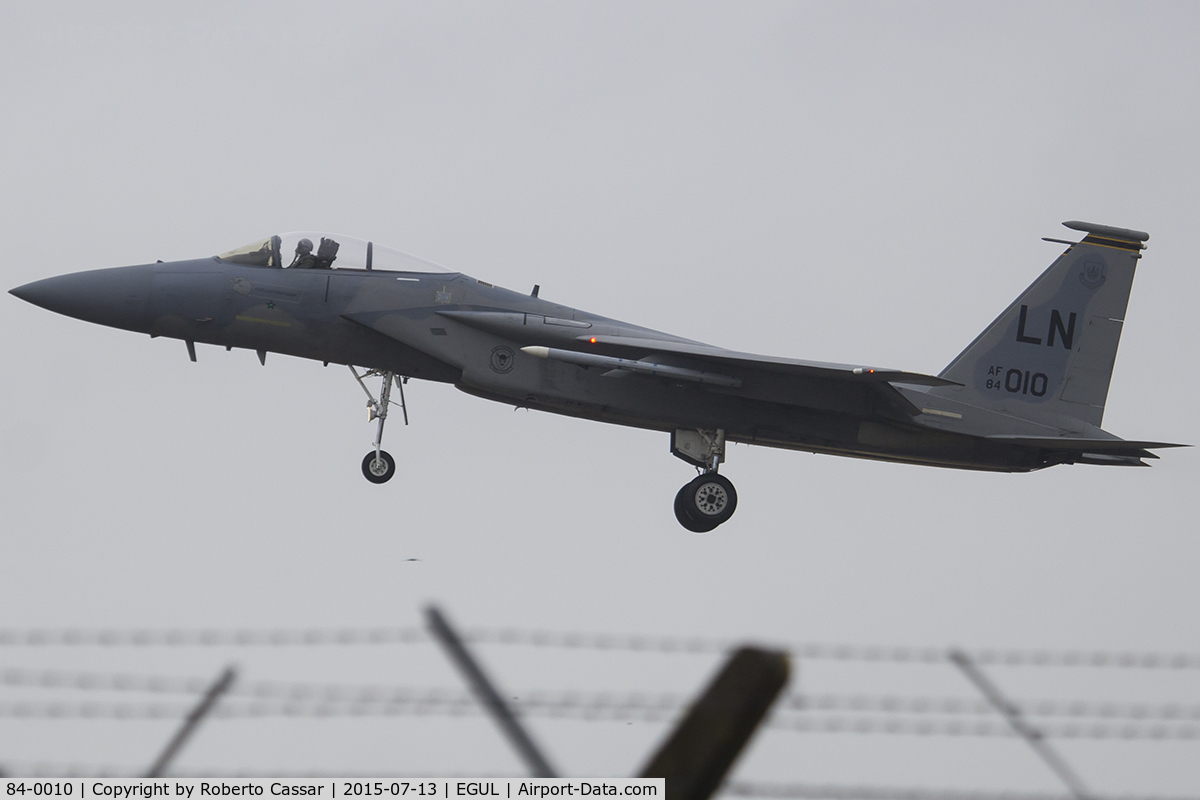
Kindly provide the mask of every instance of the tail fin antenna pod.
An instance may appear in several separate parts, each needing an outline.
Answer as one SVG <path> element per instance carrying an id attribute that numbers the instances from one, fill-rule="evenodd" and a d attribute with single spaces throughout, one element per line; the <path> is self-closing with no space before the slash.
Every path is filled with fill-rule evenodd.
<path id="1" fill-rule="evenodd" d="M 938 388 L 931 391 L 969 403 L 1033 420 L 1067 416 L 1100 427 L 1137 260 L 1149 235 L 1145 232 L 1070 220 L 1064 226 L 1087 234 L 1081 242 L 1072 244 L 1058 259 L 938 375 L 964 385 L 960 388 Z"/>

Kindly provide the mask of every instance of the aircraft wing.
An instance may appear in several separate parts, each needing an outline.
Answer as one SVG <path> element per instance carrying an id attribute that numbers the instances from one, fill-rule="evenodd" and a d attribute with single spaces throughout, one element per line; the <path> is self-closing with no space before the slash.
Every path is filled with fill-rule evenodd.
<path id="1" fill-rule="evenodd" d="M 898 383 L 934 386 L 959 386 L 959 383 L 935 376 L 892 369 L 802 360 L 740 352 L 698 343 L 623 336 L 602 335 L 577 337 L 577 341 L 596 347 L 600 353 L 622 352 L 637 358 L 653 353 L 670 353 L 704 361 L 715 366 L 725 365 L 814 378 L 836 379 L 861 382 Z"/>
<path id="2" fill-rule="evenodd" d="M 673 376 L 688 379 L 686 372 L 717 373 L 734 367 L 775 373 L 789 376 L 879 384 L 902 383 L 932 386 L 960 386 L 957 382 L 929 375 L 874 367 L 801 360 L 739 352 L 681 338 L 614 334 L 582 334 L 571 336 L 572 329 L 592 327 L 589 323 L 510 311 L 444 309 L 438 314 L 466 325 L 541 349 L 549 349 L 549 353 L 537 352 L 540 357 L 603 366 L 594 359 L 601 356 L 626 362 L 604 364 L 621 372 L 651 372 L 649 366 L 659 367 L 658 374 L 667 375 L 666 364 L 634 365 L 631 361 L 654 361 L 654 356 L 671 355 L 682 357 L 700 370 L 681 368 Z M 728 386 L 736 385 L 740 380 L 735 376 L 717 376 Z M 544 321 L 543 325 L 529 325 L 530 318 Z M 575 344 L 570 350 L 561 349 L 568 344 Z M 716 383 L 707 379 L 699 382 Z"/>

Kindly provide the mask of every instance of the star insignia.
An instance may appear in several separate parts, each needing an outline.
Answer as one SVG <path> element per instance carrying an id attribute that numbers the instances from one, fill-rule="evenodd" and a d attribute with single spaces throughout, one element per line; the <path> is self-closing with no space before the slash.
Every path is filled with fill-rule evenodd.
<path id="1" fill-rule="evenodd" d="M 267 308 L 270 309 L 274 309 L 275 305 L 274 301 L 268 301 L 267 304 Z"/>

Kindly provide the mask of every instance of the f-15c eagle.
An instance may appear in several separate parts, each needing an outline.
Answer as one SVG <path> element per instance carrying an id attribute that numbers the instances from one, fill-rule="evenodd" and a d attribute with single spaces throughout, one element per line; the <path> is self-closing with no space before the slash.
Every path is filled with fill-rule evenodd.
<path id="1" fill-rule="evenodd" d="M 11 290 L 17 297 L 53 311 L 102 325 L 184 340 L 194 361 L 196 342 L 255 350 L 264 362 L 268 351 L 347 365 L 367 393 L 371 418 L 378 421 L 374 445 L 361 464 L 366 479 L 383 484 L 395 474 L 395 461 L 380 445 L 394 385 L 401 395 L 407 378 L 446 382 L 479 397 L 521 407 L 670 433 L 670 451 L 699 471 L 675 496 L 675 516 L 688 531 L 708 532 L 732 517 L 738 500 L 732 482 L 719 473 L 728 441 L 873 459 L 979 470 L 1022 472 L 1068 463 L 1144 466 L 1153 449 L 1177 445 L 1120 439 L 1100 427 L 1134 273 L 1148 233 L 1075 221 L 1063 224 L 1086 235 L 1078 242 L 1049 239 L 1067 247 L 1051 266 L 937 376 L 864 365 L 830 363 L 737 352 L 585 312 L 509 290 L 366 241 L 309 233 L 276 235 L 220 255 L 202 259 L 95 270 L 40 280 Z M 362 381 L 368 376 L 382 378 L 378 397 Z"/>

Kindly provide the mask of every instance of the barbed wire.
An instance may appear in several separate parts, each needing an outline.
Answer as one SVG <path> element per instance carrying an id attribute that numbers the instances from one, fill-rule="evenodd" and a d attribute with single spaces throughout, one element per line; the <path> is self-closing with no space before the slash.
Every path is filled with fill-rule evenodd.
<path id="1" fill-rule="evenodd" d="M 378 780 L 484 780 L 497 778 L 495 773 L 473 773 L 461 772 L 449 773 L 427 772 L 413 773 L 390 771 L 383 772 L 357 771 L 352 772 L 309 770 L 229 771 L 180 767 L 170 769 L 170 778 L 227 780 L 232 779 L 268 779 L 277 778 L 283 780 L 321 779 Z M 6 778 L 85 778 L 144 779 L 146 766 L 91 764 L 79 762 L 28 761 L 0 759 L 0 769 L 6 770 Z M 1146 798 L 1143 800 L 1160 800 L 1157 798 Z"/>
<path id="2" fill-rule="evenodd" d="M 240 681 L 226 692 L 230 696 L 342 703 L 400 703 L 473 702 L 471 696 L 460 690 L 381 685 L 354 685 L 299 683 L 272 681 Z M 810 694 L 795 693 L 782 696 L 775 707 L 781 711 L 839 711 L 894 714 L 995 715 L 995 710 L 986 700 L 966 698 L 877 695 Z M 9 686 L 196 695 L 208 690 L 211 678 L 134 675 L 55 670 L 6 669 L 0 669 L 0 684 Z M 1018 699 L 1012 701 L 1026 717 L 1085 717 L 1147 721 L 1200 720 L 1200 704 L 1166 703 L 1127 703 L 1074 700 Z M 686 697 L 677 693 L 549 691 L 534 690 L 517 693 L 525 707 L 560 708 L 603 714 L 622 712 L 679 712 L 687 702 Z"/>
<path id="3" fill-rule="evenodd" d="M 1018 736 L 1007 722 L 939 720 L 917 720 L 852 717 L 826 717 L 820 718 L 769 719 L 763 726 L 807 733 L 840 733 L 932 736 L 1001 737 L 1007 738 Z M 1042 737 L 1062 739 L 1175 740 L 1200 740 L 1200 725 L 1160 725 L 1099 723 L 1055 723 L 1049 724 L 1038 722 L 1035 727 Z"/>
<path id="4" fill-rule="evenodd" d="M 420 627 L 377 627 L 367 628 L 255 629 L 159 629 L 0 629 L 0 646 L 326 646 L 412 644 L 430 641 L 426 632 Z M 689 637 L 651 636 L 476 628 L 468 630 L 463 638 L 474 643 L 658 653 L 721 654 L 741 645 L 742 640 Z M 984 665 L 1140 668 L 1155 669 L 1200 669 L 1200 654 L 1079 650 L 1060 651 L 983 648 L 966 651 L 976 663 Z M 775 644 L 798 658 L 909 663 L 943 663 L 946 659 L 946 648 L 812 643 Z"/>
<path id="5" fill-rule="evenodd" d="M 741 645 L 743 641 L 672 637 L 624 636 L 616 635 L 542 632 L 511 629 L 490 630 L 477 628 L 468 634 L 473 642 L 487 643 L 672 653 L 723 653 Z M 986 648 L 966 651 L 978 664 L 1001 665 L 1072 666 L 1146 668 L 1200 669 L 1200 654 L 1136 652 L 1017 650 Z M 792 656 L 803 659 L 852 660 L 910 663 L 944 663 L 947 659 L 948 648 L 810 643 L 781 644 Z"/>
<path id="6" fill-rule="evenodd" d="M 473 716 L 485 713 L 474 699 L 466 694 L 452 697 L 434 696 L 417 697 L 401 702 L 373 703 L 315 703 L 276 701 L 238 702 L 224 701 L 209 712 L 213 719 L 238 719 L 273 717 L 324 717 Z M 774 716 L 765 721 L 763 727 L 805 733 L 832 733 L 1010 738 L 1016 735 L 1006 721 L 981 721 L 888 719 L 857 716 L 790 717 Z M 146 720 L 184 718 L 192 707 L 185 704 L 21 702 L 0 704 L 0 718 Z M 1177 724 L 1039 723 L 1036 728 L 1047 738 L 1141 740 L 1200 740 L 1200 725 Z M 547 703 L 517 699 L 510 704 L 517 713 L 528 716 L 593 720 L 662 722 L 675 718 L 682 709 L 613 706 L 601 707 Z"/>
<path id="7" fill-rule="evenodd" d="M 271 681 L 238 681 L 224 693 L 228 696 L 252 697 L 261 699 L 280 698 L 296 701 L 312 701 L 332 703 L 445 703 L 472 704 L 476 702 L 472 695 L 460 689 L 411 687 L 382 685 L 357 685 L 294 683 Z M 0 684 L 12 686 L 196 695 L 208 690 L 212 678 L 153 676 L 48 670 L 4 669 L 0 671 Z M 672 693 L 655 694 L 640 692 L 624 693 L 571 691 L 563 692 L 529 691 L 521 693 L 523 703 L 532 707 L 549 707 L 556 706 L 603 711 L 623 708 L 674 711 L 681 709 L 687 700 L 684 696 Z"/>
<path id="8" fill-rule="evenodd" d="M 778 707 L 796 710 L 826 710 L 915 714 L 980 715 L 991 715 L 997 712 L 987 700 L 946 697 L 921 697 L 825 694 L 821 695 L 796 694 L 783 696 Z M 1009 700 L 1024 716 L 1041 717 L 1094 717 L 1112 719 L 1147 720 L 1200 720 L 1200 705 L 1179 703 L 1124 703 L 1108 701 L 1029 699 Z"/>
<path id="9" fill-rule="evenodd" d="M 416 627 L 390 628 L 272 629 L 198 629 L 194 630 L 176 629 L 0 629 L 0 646 L 260 646 L 405 644 L 430 641 L 424 629 Z"/>

